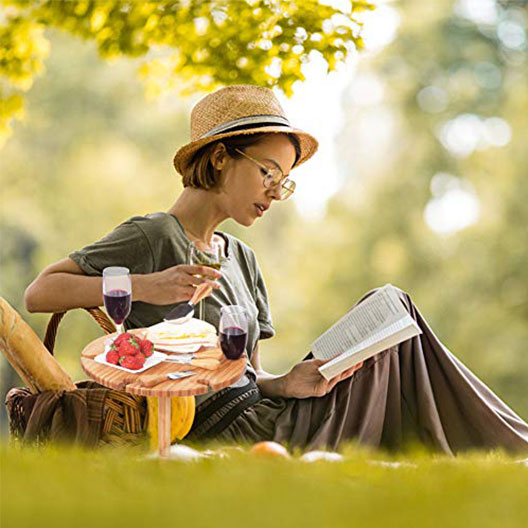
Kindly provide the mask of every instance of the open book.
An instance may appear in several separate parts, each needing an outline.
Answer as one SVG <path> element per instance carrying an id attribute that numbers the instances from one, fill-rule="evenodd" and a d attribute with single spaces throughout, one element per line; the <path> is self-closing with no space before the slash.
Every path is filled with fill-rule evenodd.
<path id="1" fill-rule="evenodd" d="M 408 313 L 398 297 L 397 291 L 391 284 L 387 284 L 351 310 L 312 343 L 311 348 L 314 357 L 318 359 L 332 359 L 318 369 L 324 377 L 329 380 L 349 368 L 385 350 L 421 333 L 420 328 Z"/>

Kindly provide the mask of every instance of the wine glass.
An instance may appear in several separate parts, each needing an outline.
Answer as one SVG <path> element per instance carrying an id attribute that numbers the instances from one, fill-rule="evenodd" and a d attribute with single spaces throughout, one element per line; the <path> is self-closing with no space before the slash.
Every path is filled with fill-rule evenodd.
<path id="1" fill-rule="evenodd" d="M 207 266 L 220 271 L 221 267 L 221 256 L 222 250 L 221 245 L 216 242 L 212 242 L 210 246 L 197 242 L 191 242 L 189 248 L 189 264 L 194 265 Z M 198 303 L 198 309 L 199 313 L 198 318 L 202 320 L 204 319 L 204 299 Z M 201 277 L 201 274 L 196 276 Z"/>
<path id="2" fill-rule="evenodd" d="M 220 323 L 219 322 L 220 343 L 223 353 L 228 359 L 235 360 L 241 356 L 247 346 L 248 336 L 248 313 L 244 307 L 237 305 L 229 305 L 221 308 Z"/>
<path id="3" fill-rule="evenodd" d="M 102 282 L 104 300 L 104 304 L 108 314 L 116 324 L 119 334 L 123 333 L 123 322 L 129 314 L 131 309 L 131 298 L 132 289 L 129 269 L 125 267 L 106 267 L 103 271 L 103 284 Z"/>

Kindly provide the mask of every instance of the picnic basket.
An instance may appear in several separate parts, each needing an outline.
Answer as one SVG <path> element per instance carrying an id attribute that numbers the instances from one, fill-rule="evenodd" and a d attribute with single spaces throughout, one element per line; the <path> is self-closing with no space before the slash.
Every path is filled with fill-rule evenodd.
<path id="1" fill-rule="evenodd" d="M 102 426 L 99 433 L 97 446 L 108 445 L 127 445 L 144 443 L 148 424 L 148 414 L 146 398 L 121 391 L 104 388 L 92 382 L 79 382 L 75 390 L 88 387 L 97 387 L 103 390 L 104 397 Z M 27 424 L 36 399 L 40 395 L 28 388 L 12 388 L 7 394 L 5 399 L 9 420 L 10 436 L 15 439 L 24 439 Z M 58 328 L 66 312 L 60 312 L 52 315 L 48 323 L 43 343 L 48 352 L 53 355 Z M 98 324 L 107 335 L 116 331 L 115 326 L 101 309 L 94 307 L 85 309 Z M 20 375 L 20 365 L 15 365 L 16 361 L 6 354 L 8 359 Z M 19 317 L 13 309 L 2 298 L 2 307 L 5 311 L 6 304 Z M 46 438 L 46 431 L 42 431 L 42 439 Z M 32 384 L 25 379 L 29 386 Z"/>

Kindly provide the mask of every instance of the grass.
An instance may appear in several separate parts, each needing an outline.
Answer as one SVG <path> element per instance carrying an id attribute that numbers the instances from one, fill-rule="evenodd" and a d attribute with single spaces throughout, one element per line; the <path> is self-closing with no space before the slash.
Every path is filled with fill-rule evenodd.
<path id="1" fill-rule="evenodd" d="M 25 448 L 0 446 L 1 496 L 0 526 L 7 528 L 64 527 L 206 527 L 248 526 L 255 527 L 338 527 L 342 526 L 406 528 L 421 527 L 526 527 L 528 516 L 528 468 L 501 453 L 467 455 L 456 459 L 419 453 L 394 458 L 379 452 L 369 452 L 350 445 L 343 450 L 346 461 L 306 463 L 295 456 L 288 460 L 262 458 L 246 452 L 234 452 L 227 458 L 211 458 L 189 463 L 146 458 L 142 452 L 130 448 L 89 451 L 61 448 Z M 381 466 L 378 461 L 404 461 L 400 467 Z"/>

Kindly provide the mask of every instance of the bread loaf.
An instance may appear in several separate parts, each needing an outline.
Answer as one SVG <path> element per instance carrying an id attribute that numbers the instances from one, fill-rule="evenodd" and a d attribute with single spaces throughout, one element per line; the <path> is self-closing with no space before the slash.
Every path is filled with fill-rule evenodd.
<path id="1" fill-rule="evenodd" d="M 48 390 L 72 390 L 76 388 L 74 382 L 53 356 L 49 352 L 35 333 L 13 308 L 0 296 L 0 349 L 9 362 L 29 388 L 34 393 L 42 392 Z"/>

